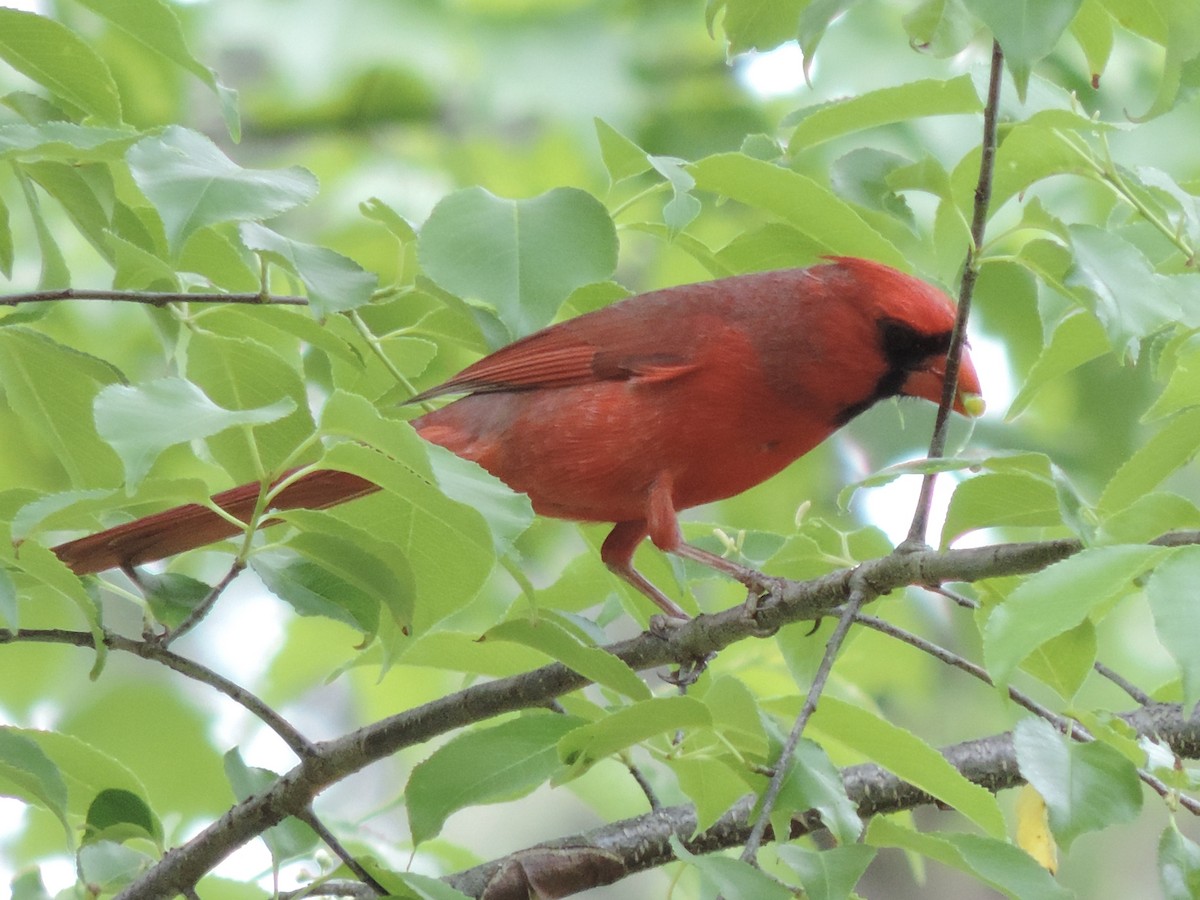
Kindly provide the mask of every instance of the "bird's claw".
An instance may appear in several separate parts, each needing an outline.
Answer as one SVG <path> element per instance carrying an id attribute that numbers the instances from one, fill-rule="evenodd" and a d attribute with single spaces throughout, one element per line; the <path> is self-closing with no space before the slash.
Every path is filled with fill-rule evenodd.
<path id="1" fill-rule="evenodd" d="M 663 640 L 670 640 L 671 634 L 692 620 L 691 619 L 662 614 L 654 614 L 649 618 L 647 629 L 648 633 Z"/>
<path id="2" fill-rule="evenodd" d="M 718 655 L 714 652 L 710 652 L 681 664 L 676 671 L 664 674 L 661 676 L 664 681 L 677 687 L 685 688 L 695 683 L 707 668 L 708 664 Z"/>
<path id="3" fill-rule="evenodd" d="M 751 583 L 747 584 L 748 594 L 742 609 L 744 616 L 755 625 L 754 636 L 763 638 L 773 636 L 779 629 L 779 625 L 769 626 L 760 625 L 759 614 L 779 599 L 782 595 L 783 579 L 766 576 L 760 576 Z"/>

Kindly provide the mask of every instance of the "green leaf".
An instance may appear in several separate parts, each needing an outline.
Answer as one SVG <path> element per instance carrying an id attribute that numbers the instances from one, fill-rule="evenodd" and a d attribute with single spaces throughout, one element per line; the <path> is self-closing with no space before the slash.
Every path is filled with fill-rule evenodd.
<path id="1" fill-rule="evenodd" d="M 1200 895 L 1200 847 L 1181 833 L 1173 817 L 1163 832 L 1158 845 L 1158 859 L 1159 881 L 1163 891 L 1164 900 L 1192 900 Z"/>
<path id="2" fill-rule="evenodd" d="M 322 411 L 321 431 L 329 435 L 344 436 L 360 443 L 342 442 L 330 449 L 320 464 L 353 473 L 377 483 L 387 495 L 360 501 L 348 512 L 343 508 L 330 509 L 330 514 L 347 520 L 398 547 L 411 566 L 416 585 L 415 596 L 430 601 L 417 604 L 413 614 L 414 634 L 423 634 L 431 625 L 470 603 L 492 569 L 496 558 L 491 534 L 479 511 L 446 497 L 435 485 L 424 444 L 407 423 L 386 420 L 363 398 L 336 391 Z"/>
<path id="3" fill-rule="evenodd" d="M 1133 820 L 1142 807 L 1142 792 L 1135 765 L 1116 750 L 1098 741 L 1080 744 L 1062 735 L 1041 719 L 1026 718 L 1017 724 L 1014 734 L 1014 744 L 1021 773 L 1042 796 L 1048 808 L 1051 828 L 1064 852 L 1080 834 Z"/>
<path id="4" fill-rule="evenodd" d="M 1105 519 L 1099 531 L 1098 540 L 1102 543 L 1146 543 L 1169 531 L 1185 529 L 1200 529 L 1200 512 L 1195 503 L 1179 495 L 1165 492 L 1153 492 L 1139 497 L 1128 506 Z"/>
<path id="5" fill-rule="evenodd" d="M 1166 387 L 1149 410 L 1143 415 L 1143 421 L 1152 421 L 1193 406 L 1200 405 L 1200 335 L 1190 335 L 1178 350 L 1168 369 L 1169 377 Z"/>
<path id="6" fill-rule="evenodd" d="M 73 488 L 113 487 L 120 478 L 116 456 L 98 434 L 92 416 L 92 403 L 98 388 L 120 380 L 122 376 L 107 363 L 65 346 L 40 333 L 21 327 L 0 329 L 0 378 L 8 404 L 19 417 L 22 425 L 43 441 L 47 451 L 65 470 Z"/>
<path id="7" fill-rule="evenodd" d="M 1200 612 L 1195 601 L 1195 590 L 1200 581 L 1200 546 L 1178 547 L 1154 569 L 1146 584 L 1146 594 L 1153 614 L 1156 631 L 1159 639 L 1174 658 L 1182 674 L 1185 716 L 1189 716 L 1200 699 L 1200 655 L 1196 654 L 1195 637 L 1200 631 Z"/>
<path id="8" fill-rule="evenodd" d="M 282 410 L 281 414 L 260 420 L 241 423 L 258 427 L 210 432 L 206 443 L 210 453 L 237 482 L 260 480 L 263 474 L 294 463 L 296 450 L 312 439 L 316 427 L 309 410 L 307 389 L 295 362 L 289 360 L 273 347 L 249 338 L 224 337 L 205 332 L 191 335 L 188 342 L 186 376 L 216 405 L 228 410 Z"/>
<path id="9" fill-rule="evenodd" d="M 991 834 L 999 836 L 1005 833 L 1004 820 L 994 796 L 985 789 L 969 781 L 935 749 L 908 731 L 893 725 L 875 714 L 836 698 L 825 695 L 811 721 L 815 728 L 851 747 L 896 775 L 918 787 L 959 812 Z"/>
<path id="10" fill-rule="evenodd" d="M 548 324 L 567 297 L 579 286 L 610 279 L 616 267 L 617 243 L 614 225 L 603 205 L 591 195 L 575 188 L 556 188 L 535 198 L 516 200 L 500 198 L 477 186 L 450 194 L 437 204 L 419 234 L 419 256 L 423 269 L 440 287 L 474 304 L 481 304 L 493 311 L 512 336 L 523 336 Z"/>
<path id="11" fill-rule="evenodd" d="M 712 726 L 712 717 L 707 707 L 701 702 L 689 697 L 677 696 L 643 700 L 609 714 L 599 721 L 578 727 L 563 737 L 558 744 L 559 757 L 578 774 L 598 761 L 632 745 L 664 733 L 689 728 L 708 728 Z"/>
<path id="12" fill-rule="evenodd" d="M 1091 75 L 1093 86 L 1098 88 L 1101 75 L 1104 71 L 1110 56 L 1114 41 L 1114 32 L 1112 19 L 1099 0 L 1083 0 L 1078 12 L 1071 24 L 1070 30 L 1083 52 Z"/>
<path id="13" fill-rule="evenodd" d="M 1174 416 L 1152 437 L 1143 443 L 1117 471 L 1102 492 L 1096 508 L 1103 514 L 1110 515 L 1120 512 L 1154 489 L 1166 478 L 1190 462 L 1200 448 L 1200 408 L 1191 408 Z"/>
<path id="14" fill-rule="evenodd" d="M 205 66 L 190 53 L 180 22 L 171 6 L 161 0 L 75 0 L 110 22 L 142 47 L 162 57 L 188 71 L 209 88 L 219 100 L 226 126 L 234 142 L 240 141 L 240 124 L 237 106 L 237 92 L 221 84 L 213 70 Z"/>
<path id="15" fill-rule="evenodd" d="M 855 210 L 831 191 L 805 175 L 736 153 L 728 153 L 707 157 L 690 166 L 698 187 L 777 215 L 820 246 L 823 254 L 856 256 L 873 259 L 903 269 L 908 269 L 908 263 L 899 250 L 863 220 Z"/>
<path id="16" fill-rule="evenodd" d="M 127 493 L 132 494 L 159 454 L 172 445 L 213 435 L 233 426 L 273 422 L 292 412 L 296 405 L 287 397 L 262 407 L 242 410 L 230 410 L 217 406 L 195 384 L 176 377 L 168 377 L 139 386 L 111 385 L 100 391 L 95 400 L 95 419 L 99 434 L 119 455 L 125 467 Z"/>
<path id="17" fill-rule="evenodd" d="M 0 197 L 0 273 L 7 279 L 11 279 L 14 259 L 14 245 L 8 206 Z"/>
<path id="18" fill-rule="evenodd" d="M 692 695 L 702 700 L 711 711 L 715 728 L 721 736 L 723 742 L 733 747 L 740 753 L 765 758 L 769 750 L 768 738 L 760 715 L 757 697 L 740 679 L 729 675 L 713 677 L 704 689 L 699 686 L 693 688 Z"/>
<path id="19" fill-rule="evenodd" d="M 51 896 L 42 879 L 40 869 L 34 868 L 17 874 L 13 879 L 11 885 L 11 900 L 51 900 Z"/>
<path id="20" fill-rule="evenodd" d="M 97 794 L 106 789 L 120 790 L 144 799 L 147 795 L 146 788 L 135 774 L 121 762 L 94 746 L 74 736 L 59 732 L 15 728 L 8 731 L 33 742 L 61 773 L 67 788 L 67 809 L 73 815 L 83 816 Z"/>
<path id="21" fill-rule="evenodd" d="M 1053 51 L 1078 10 L 1082 0 L 963 0 L 964 5 L 982 19 L 1000 44 L 1017 87 L 1019 98 L 1023 103 L 1032 66 Z"/>
<path id="22" fill-rule="evenodd" d="M 843 135 L 883 125 L 910 121 L 920 117 L 978 113 L 982 107 L 971 76 L 965 74 L 947 81 L 928 79 L 880 89 L 816 107 L 812 111 L 802 110 L 803 117 L 793 132 L 788 149 L 792 154 Z"/>
<path id="23" fill-rule="evenodd" d="M 155 619 L 169 629 L 177 628 L 212 592 L 212 586 L 182 573 L 157 574 L 142 570 L 139 577 L 139 586 Z"/>
<path id="24" fill-rule="evenodd" d="M 67 601 L 81 613 L 92 636 L 95 650 L 95 661 L 90 676 L 95 679 L 100 674 L 107 659 L 107 646 L 104 641 L 105 635 L 100 622 L 100 612 L 97 598 L 90 593 L 81 581 L 51 550 L 35 543 L 29 542 L 21 546 L 19 556 L 8 562 L 10 566 L 23 572 L 41 585 L 53 591 Z"/>
<path id="25" fill-rule="evenodd" d="M 757 900 L 794 900 L 795 893 L 758 868 L 742 860 L 717 854 L 695 855 L 687 851 L 677 835 L 671 833 L 669 840 L 673 851 L 678 859 L 696 868 L 706 883 L 719 894 L 732 898 L 753 898 Z"/>
<path id="26" fill-rule="evenodd" d="M 812 850 L 793 844 L 778 844 L 774 849 L 781 861 L 796 872 L 805 890 L 805 897 L 809 900 L 848 900 L 853 896 L 852 891 L 876 855 L 876 849 L 862 844 L 834 847 L 822 850 Z"/>
<path id="27" fill-rule="evenodd" d="M 1037 392 L 1049 382 L 1102 355 L 1110 349 L 1103 327 L 1095 316 L 1081 311 L 1068 316 L 1059 323 L 1052 334 L 1049 342 L 1042 351 L 1013 401 L 1006 415 L 1006 421 L 1012 421 L 1029 406 Z"/>
<path id="28" fill-rule="evenodd" d="M 77 858 L 79 878 L 98 894 L 115 894 L 132 883 L 137 877 L 156 861 L 149 855 L 131 847 L 110 841 L 101 841 L 87 844 L 80 848 Z"/>
<path id="29" fill-rule="evenodd" d="M 710 32 L 718 10 L 724 9 L 723 29 L 727 38 L 729 55 L 734 55 L 750 50 L 766 51 L 797 37 L 801 12 L 810 0 L 709 0 L 708 15 Z"/>
<path id="30" fill-rule="evenodd" d="M 291 510 L 282 513 L 277 517 L 301 528 L 301 533 L 288 539 L 287 546 L 338 577 L 388 610 L 398 626 L 406 627 L 411 623 L 415 594 L 415 587 L 411 569 L 405 556 L 393 545 L 381 540 L 366 530 L 320 511 L 308 510 Z"/>
<path id="31" fill-rule="evenodd" d="M 22 190 L 30 216 L 33 222 L 39 248 L 41 252 L 41 269 L 37 287 L 41 290 L 67 287 L 71 281 L 70 272 L 54 234 L 44 218 L 38 195 L 30 179 L 18 167 L 14 170 Z"/>
<path id="32" fill-rule="evenodd" d="M 1132 580 L 1154 566 L 1169 552 L 1164 548 L 1130 545 L 1090 548 L 1032 575 L 1015 588 L 1007 599 L 992 611 L 984 629 L 984 654 L 989 672 L 998 687 L 1005 688 L 1014 669 L 1032 652 L 1048 640 L 1077 626 L 1094 610 L 1127 591 Z"/>
<path id="33" fill-rule="evenodd" d="M 129 129 L 102 127 L 59 121 L 50 121 L 39 124 L 7 124 L 0 127 L 0 155 L 21 160 L 59 159 L 64 161 L 117 160 L 139 136 L 139 132 Z"/>
<path id="34" fill-rule="evenodd" d="M 269 591 L 290 605 L 301 616 L 323 616 L 345 624 L 362 632 L 370 639 L 379 631 L 379 600 L 343 578 L 340 573 L 329 570 L 319 563 L 284 552 L 265 550 L 254 555 L 249 564 Z"/>
<path id="35" fill-rule="evenodd" d="M 996 152 L 995 173 L 991 207 L 995 210 L 1013 198 L 1021 197 L 1028 188 L 1041 180 L 1064 174 L 1094 176 L 1096 163 L 1086 142 L 1069 134 L 1073 130 L 1101 130 L 1101 126 L 1089 119 L 1073 120 L 1050 119 L 1044 114 L 1036 115 L 1009 128 Z M 955 197 L 969 199 L 978 170 L 978 154 L 974 152 L 954 169 Z"/>
<path id="36" fill-rule="evenodd" d="M 260 834 L 268 848 L 275 864 L 309 853 L 319 840 L 317 836 L 308 825 L 293 817 L 288 817 Z M 235 747 L 223 756 L 225 774 L 236 797 L 241 802 L 256 793 L 267 790 L 277 782 L 280 776 L 264 768 L 246 766 L 238 751 Z"/>
<path id="37" fill-rule="evenodd" d="M 88 808 L 85 820 L 84 843 L 94 843 L 102 840 L 120 842 L 130 839 L 139 838 L 150 840 L 161 849 L 163 833 L 161 824 L 147 803 L 139 794 L 119 788 L 107 788 L 98 793 Z"/>
<path id="38" fill-rule="evenodd" d="M 703 756 L 682 756 L 669 759 L 668 764 L 675 774 L 680 789 L 695 807 L 698 833 L 709 829 L 732 805 L 747 793 L 746 783 L 729 763 L 722 759 Z"/>
<path id="39" fill-rule="evenodd" d="M 194 131 L 171 125 L 158 136 L 144 138 L 129 149 L 126 156 L 134 181 L 159 212 L 172 253 L 178 255 L 190 235 L 204 226 L 231 221 L 260 221 L 305 204 L 317 194 L 317 181 L 311 173 L 298 167 L 279 170 L 245 169 L 233 162 L 208 138 Z"/>
<path id="40" fill-rule="evenodd" d="M 1052 875 L 1024 851 L 1002 840 L 967 834 L 925 834 L 900 826 L 893 817 L 874 817 L 868 829 L 866 842 L 877 847 L 894 847 L 919 854 L 965 872 L 998 890 L 1014 900 L 1071 900 L 1075 895 L 1058 884 Z"/>
<path id="41" fill-rule="evenodd" d="M 595 646 L 565 617 L 550 611 L 543 611 L 536 620 L 521 618 L 504 622 L 488 630 L 481 639 L 488 640 L 510 641 L 537 649 L 592 681 L 605 686 L 633 700 L 648 700 L 651 694 L 642 679 L 622 660 Z"/>
<path id="42" fill-rule="evenodd" d="M 561 765 L 556 746 L 562 736 L 584 724 L 584 720 L 571 716 L 533 712 L 498 725 L 459 734 L 412 770 L 405 791 L 405 796 L 413 842 L 419 844 L 437 835 L 448 817 L 455 811 L 473 806 L 510 800 L 526 795 L 547 780 Z"/>
<path id="43" fill-rule="evenodd" d="M 117 87 L 107 66 L 97 53 L 73 32 L 58 22 L 32 13 L 0 7 L 0 57 L 15 69 L 42 85 L 58 97 L 105 123 L 118 123 L 121 119 L 121 106 Z"/>
<path id="44" fill-rule="evenodd" d="M 401 244 L 407 244 L 416 240 L 417 234 L 410 222 L 390 206 L 377 197 L 371 197 L 360 204 L 360 211 L 365 218 L 380 223 L 392 233 Z"/>
<path id="45" fill-rule="evenodd" d="M 517 539 L 527 530 L 534 519 L 534 513 L 527 495 L 516 492 L 478 465 L 436 445 L 429 445 L 428 450 L 429 460 L 437 485 L 448 497 L 475 509 L 484 517 L 492 533 L 497 556 L 508 553 Z"/>
<path id="46" fill-rule="evenodd" d="M 972 41 L 978 29 L 977 21 L 964 8 L 962 0 L 924 0 L 903 16 L 903 23 L 913 47 L 939 58 L 946 58 L 957 55 Z"/>
<path id="47" fill-rule="evenodd" d="M 1073 251 L 1073 264 L 1065 279 L 1068 286 L 1083 288 L 1084 296 L 1093 300 L 1092 310 L 1104 325 L 1113 347 L 1123 354 L 1136 355 L 1137 342 L 1178 321 L 1193 327 L 1200 326 L 1200 275 L 1190 274 L 1169 276 L 1156 273 L 1142 252 L 1132 244 L 1111 231 L 1088 225 L 1071 225 L 1069 229 Z"/>
<path id="48" fill-rule="evenodd" d="M 600 118 L 594 118 L 594 123 L 602 159 L 610 179 L 614 184 L 628 178 L 645 173 L 651 169 L 651 164 L 648 154 L 628 138 Z"/>
<path id="49" fill-rule="evenodd" d="M 960 483 L 955 489 L 942 530 L 941 543 L 944 548 L 963 534 L 979 528 L 1013 526 L 1054 526 L 1062 523 L 1056 488 L 1051 481 L 1028 473 L 985 473 Z"/>
<path id="50" fill-rule="evenodd" d="M 1104 0 L 1104 4 L 1123 27 L 1165 48 L 1162 76 L 1157 94 L 1150 108 L 1134 120 L 1144 120 L 1163 113 L 1173 108 L 1185 85 L 1184 72 L 1186 67 L 1193 63 L 1200 52 L 1200 23 L 1196 19 L 1194 6 L 1186 0 Z"/>
<path id="51" fill-rule="evenodd" d="M 112 233 L 106 233 L 105 240 L 107 255 L 111 257 L 114 267 L 113 288 L 123 290 L 156 290 L 177 291 L 181 290 L 181 283 L 174 267 L 158 256 Z"/>
<path id="52" fill-rule="evenodd" d="M 8 796 L 45 809 L 58 818 L 66 831 L 68 842 L 73 837 L 67 817 L 67 787 L 60 770 L 33 740 L 13 728 L 0 726 L 0 795 Z"/>
<path id="53" fill-rule="evenodd" d="M 1092 670 L 1097 654 L 1096 628 L 1090 620 L 1086 619 L 1077 626 L 1048 640 L 1022 662 L 1022 668 L 1052 688 L 1065 700 L 1070 703 Z"/>
<path id="54" fill-rule="evenodd" d="M 772 817 L 776 834 L 787 834 L 787 824 L 793 816 L 814 809 L 820 814 L 822 822 L 840 845 L 851 845 L 858 841 L 862 833 L 863 823 L 858 815 L 856 806 L 848 797 L 840 770 L 830 760 L 822 747 L 810 740 L 802 739 L 797 746 Z"/>
<path id="55" fill-rule="evenodd" d="M 802 51 L 805 77 L 808 82 L 816 51 L 828 27 L 854 4 L 857 0 L 809 0 L 802 9 L 797 40 Z"/>
<path id="56" fill-rule="evenodd" d="M 4 569 L 0 567 L 0 620 L 9 630 L 16 631 L 19 627 L 19 608 L 17 600 L 17 589 L 10 574 Z"/>
<path id="57" fill-rule="evenodd" d="M 114 186 L 107 166 L 100 164 L 70 164 L 54 161 L 24 162 L 20 168 L 26 173 L 62 206 L 80 233 L 104 259 L 112 261 L 107 239 L 111 227 L 110 214 L 105 208 L 112 209 Z"/>
<path id="58" fill-rule="evenodd" d="M 369 303 L 378 282 L 377 276 L 366 271 L 354 261 L 328 248 L 291 240 L 263 226 L 253 223 L 243 223 L 238 231 L 248 249 L 258 252 L 297 275 L 306 288 L 310 309 L 314 317 L 321 320 L 331 313 L 354 309 Z"/>
<path id="59" fill-rule="evenodd" d="M 695 180 L 687 170 L 687 161 L 675 157 L 651 156 L 650 161 L 654 169 L 668 181 L 672 189 L 672 199 L 663 206 L 663 219 L 668 229 L 668 235 L 672 240 L 691 223 L 701 211 L 701 203 L 691 192 L 695 185 Z"/>

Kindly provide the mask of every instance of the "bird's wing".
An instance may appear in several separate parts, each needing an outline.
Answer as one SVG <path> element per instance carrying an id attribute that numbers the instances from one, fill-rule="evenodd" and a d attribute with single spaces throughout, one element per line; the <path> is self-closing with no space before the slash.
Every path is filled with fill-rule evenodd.
<path id="1" fill-rule="evenodd" d="M 559 387 L 610 380 L 666 381 L 695 370 L 690 347 L 681 346 L 678 336 L 664 335 L 639 316 L 585 316 L 536 333 L 503 348 L 471 365 L 449 380 L 415 396 L 408 402 L 417 402 L 451 393 L 483 393 Z"/>

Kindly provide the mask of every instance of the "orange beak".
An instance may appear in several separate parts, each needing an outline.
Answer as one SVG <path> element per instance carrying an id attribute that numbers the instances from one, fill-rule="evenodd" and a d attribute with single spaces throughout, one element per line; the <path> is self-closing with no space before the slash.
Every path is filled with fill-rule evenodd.
<path id="1" fill-rule="evenodd" d="M 985 405 L 977 373 L 969 356 L 964 350 L 960 363 L 955 400 L 952 408 L 956 412 L 967 417 L 978 417 L 985 411 Z M 945 358 L 938 358 L 929 365 L 910 374 L 901 389 L 901 394 L 926 399 L 936 404 L 940 403 L 945 382 Z"/>

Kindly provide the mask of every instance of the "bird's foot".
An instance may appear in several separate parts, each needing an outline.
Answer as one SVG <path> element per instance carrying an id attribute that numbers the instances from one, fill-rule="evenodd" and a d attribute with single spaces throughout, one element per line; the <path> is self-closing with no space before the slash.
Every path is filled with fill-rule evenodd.
<path id="1" fill-rule="evenodd" d="M 675 615 L 661 614 L 654 614 L 649 618 L 647 630 L 650 634 L 663 640 L 668 640 L 676 630 L 692 621 L 689 617 L 681 618 Z"/>
<path id="2" fill-rule="evenodd" d="M 678 669 L 673 672 L 662 675 L 664 681 L 681 688 L 685 688 L 695 683 L 707 668 L 708 664 L 718 656 L 715 652 L 710 652 L 681 664 Z"/>
<path id="3" fill-rule="evenodd" d="M 772 637 L 779 629 L 778 625 L 767 626 L 761 623 L 760 613 L 771 607 L 781 599 L 784 586 L 784 579 L 765 575 L 758 572 L 750 572 L 751 576 L 744 581 L 748 592 L 747 597 L 743 604 L 742 611 L 746 618 L 752 622 L 755 627 L 755 637 Z"/>

